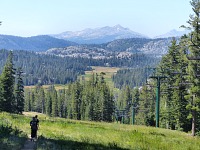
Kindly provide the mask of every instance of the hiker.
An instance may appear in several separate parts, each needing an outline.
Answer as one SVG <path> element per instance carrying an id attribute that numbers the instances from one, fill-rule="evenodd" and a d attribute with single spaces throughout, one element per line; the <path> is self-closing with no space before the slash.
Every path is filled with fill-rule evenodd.
<path id="1" fill-rule="evenodd" d="M 31 129 L 31 140 L 34 140 L 32 139 L 37 138 L 37 132 L 39 125 L 39 120 L 37 119 L 37 115 L 34 117 L 33 117 L 30 123 Z"/>
<path id="2" fill-rule="evenodd" d="M 37 124 L 37 130 L 39 129 L 39 120 L 37 115 L 35 115 L 36 120 Z M 36 132 L 36 138 L 37 136 L 37 131 Z"/>
<path id="3" fill-rule="evenodd" d="M 36 120 L 37 124 L 37 129 L 39 129 L 39 120 L 37 115 L 35 115 Z"/>

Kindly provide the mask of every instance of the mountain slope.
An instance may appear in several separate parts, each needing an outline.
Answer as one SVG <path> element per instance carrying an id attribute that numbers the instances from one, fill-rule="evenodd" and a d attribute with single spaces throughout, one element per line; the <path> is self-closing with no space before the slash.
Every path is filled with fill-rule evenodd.
<path id="1" fill-rule="evenodd" d="M 79 149 L 83 150 L 94 149 L 100 150 L 104 149 L 113 150 L 129 150 L 127 149 L 137 150 L 141 149 L 145 150 L 170 150 L 198 150 L 200 146 L 200 142 L 199 137 L 194 138 L 190 137 L 187 133 L 166 129 L 160 128 L 148 127 L 136 125 L 126 125 L 118 123 L 93 122 L 85 121 L 72 120 L 64 118 L 50 117 L 40 113 L 23 113 L 26 115 L 7 114 L 9 113 L 2 112 L 0 115 L 0 121 L 2 121 L 2 126 L 5 126 L 5 121 L 8 127 L 12 127 L 25 134 L 28 135 L 30 134 L 30 127 L 29 123 L 32 116 L 38 115 L 40 120 L 40 127 L 38 131 L 37 148 L 40 149 L 52 149 L 52 147 L 57 150 L 64 149 Z M 1 136 L 0 139 L 5 142 L 2 142 L 0 147 L 7 144 L 12 148 L 9 149 L 17 149 L 13 146 L 13 142 L 20 138 L 20 135 L 17 139 L 12 136 L 5 141 L 5 136 Z M 1 134 L 6 132 L 4 130 L 0 130 Z"/>
<path id="2" fill-rule="evenodd" d="M 85 45 L 71 46 L 63 48 L 53 48 L 46 51 L 45 54 L 52 54 L 60 56 L 78 57 L 91 58 L 97 59 L 108 58 L 112 58 L 113 56 L 117 57 L 121 57 L 130 56 L 133 54 L 138 53 L 148 54 L 159 55 L 163 55 L 167 53 L 168 49 L 168 47 L 171 43 L 171 38 L 155 39 L 134 38 L 130 38 L 132 39 L 124 39 L 114 40 L 114 41 L 102 44 L 95 44 Z"/>
<path id="3" fill-rule="evenodd" d="M 106 26 L 106 27 L 91 29 L 89 28 L 81 31 L 77 31 L 75 32 L 69 31 L 58 34 L 50 35 L 56 38 L 63 39 L 75 42 L 82 44 L 99 44 L 109 42 L 117 39 L 132 38 L 149 38 L 146 36 L 141 34 L 130 30 L 130 29 L 122 27 L 123 26 L 117 25 L 113 27 Z"/>
<path id="4" fill-rule="evenodd" d="M 30 37 L 22 37 L 7 35 L 0 35 L 0 49 L 17 50 L 21 50 L 38 51 L 45 51 L 53 47 L 64 47 L 68 46 L 77 45 L 76 43 L 60 39 L 55 38 L 45 35 L 36 36 Z"/>

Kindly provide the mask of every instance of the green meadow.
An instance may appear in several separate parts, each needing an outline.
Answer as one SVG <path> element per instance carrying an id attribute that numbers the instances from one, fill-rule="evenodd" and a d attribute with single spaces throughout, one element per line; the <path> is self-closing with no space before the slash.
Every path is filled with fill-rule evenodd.
<path id="1" fill-rule="evenodd" d="M 83 75 L 78 77 L 80 80 L 80 82 L 83 78 L 83 76 L 85 80 L 88 81 L 92 76 L 92 75 L 97 73 L 99 76 L 101 72 L 105 73 L 104 77 L 106 82 L 109 86 L 109 87 L 114 88 L 114 82 L 112 80 L 112 76 L 117 73 L 117 71 L 121 68 L 111 67 L 103 67 L 93 66 L 92 69 L 92 71 L 85 71 L 85 75 Z M 66 85 L 60 84 L 56 84 L 54 85 L 56 90 L 65 89 L 69 88 L 68 87 L 67 83 Z M 35 88 L 35 86 L 24 86 L 26 87 L 24 88 L 31 89 Z M 43 85 L 44 90 L 45 89 L 48 89 L 50 85 Z"/>
<path id="2" fill-rule="evenodd" d="M 96 66 L 92 66 L 92 71 L 85 71 L 85 75 L 81 76 L 84 77 L 87 82 L 91 77 L 92 75 L 97 73 L 99 76 L 102 72 L 105 73 L 104 78 L 107 84 L 114 92 L 118 92 L 120 90 L 116 88 L 114 88 L 114 82 L 112 80 L 112 76 L 117 73 L 118 70 L 120 70 L 120 68 L 114 67 L 104 67 Z M 78 78 L 82 79 L 81 77 Z"/>
<path id="3" fill-rule="evenodd" d="M 56 118 L 48 117 L 42 114 L 38 114 L 40 122 L 40 127 L 38 131 L 38 139 L 36 142 L 36 149 L 39 150 L 75 150 L 73 149 L 80 150 L 105 150 L 103 149 L 122 150 L 126 149 L 135 150 L 196 150 L 200 149 L 200 137 L 193 137 L 188 134 L 183 132 L 151 127 L 127 125 L 116 123 L 95 122 L 83 121 L 72 120 L 61 118 Z M 24 115 L 20 115 L 4 113 L 0 113 L 0 143 L 1 141 L 0 149 L 11 150 L 11 149 L 16 150 L 22 148 L 24 143 L 30 135 L 30 128 L 29 123 L 31 119 L 36 113 L 24 113 Z"/>

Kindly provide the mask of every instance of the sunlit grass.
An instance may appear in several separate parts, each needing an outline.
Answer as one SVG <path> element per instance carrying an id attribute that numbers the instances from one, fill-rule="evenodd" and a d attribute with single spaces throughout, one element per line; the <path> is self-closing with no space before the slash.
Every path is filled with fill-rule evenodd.
<path id="1" fill-rule="evenodd" d="M 196 137 L 192 137 L 188 134 L 183 132 L 151 127 L 126 125 L 114 123 L 94 122 L 84 121 L 80 121 L 58 118 L 54 118 L 48 117 L 42 114 L 38 114 L 40 121 L 40 127 L 38 132 L 39 138 L 37 144 L 38 149 L 102 149 L 114 149 L 153 150 L 191 150 L 196 150 L 200 149 L 200 138 Z M 28 135 L 30 134 L 30 128 L 29 123 L 32 117 L 38 113 L 25 113 L 25 115 L 13 115 L 5 113 L 4 114 L 0 113 L 0 119 L 6 124 L 11 124 L 21 130 Z"/>
<path id="2" fill-rule="evenodd" d="M 54 86 L 57 91 L 60 90 L 65 89 L 69 88 L 68 87 L 67 83 L 66 85 L 60 84 L 55 84 Z M 35 89 L 36 86 L 35 85 L 33 86 L 25 86 L 25 89 Z M 45 91 L 52 85 L 42 85 L 42 86 L 44 89 Z"/>
<path id="3" fill-rule="evenodd" d="M 116 87 L 115 89 L 114 86 L 114 82 L 112 80 L 112 76 L 121 68 L 113 67 L 101 67 L 93 66 L 92 69 L 94 70 L 90 71 L 85 71 L 85 75 L 82 75 L 78 77 L 81 81 L 83 76 L 84 77 L 86 81 L 90 81 L 89 80 L 93 74 L 93 73 L 96 74 L 96 73 L 100 75 L 101 72 L 104 72 L 105 73 L 104 77 L 106 82 L 109 86 L 109 87 L 115 91 L 117 91 Z M 56 84 L 54 85 L 56 90 L 67 89 L 68 87 L 67 83 L 66 85 L 58 84 Z M 29 89 L 33 89 L 36 87 L 34 86 L 25 86 L 25 90 L 26 88 Z M 46 91 L 48 89 L 50 85 L 43 85 L 43 87 Z"/>
<path id="4" fill-rule="evenodd" d="M 112 76 L 117 73 L 117 71 L 121 68 L 113 67 L 106 67 L 92 66 L 92 71 L 85 71 L 85 73 L 84 77 L 87 82 L 91 77 L 92 75 L 97 73 L 99 76 L 101 72 L 104 72 L 105 73 L 104 78 L 105 78 L 105 82 L 107 83 L 109 87 L 115 91 L 117 90 L 114 88 L 114 82 L 112 80 Z M 82 78 L 80 77 L 79 77 L 80 79 Z"/>

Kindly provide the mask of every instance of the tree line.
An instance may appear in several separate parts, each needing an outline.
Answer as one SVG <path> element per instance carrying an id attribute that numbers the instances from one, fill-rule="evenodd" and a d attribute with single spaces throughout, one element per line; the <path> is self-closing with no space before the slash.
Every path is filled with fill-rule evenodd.
<path id="1" fill-rule="evenodd" d="M 33 89 L 25 89 L 25 111 L 34 111 L 43 113 L 53 117 L 62 117 L 72 119 L 80 120 L 101 121 L 105 121 L 109 122 L 113 121 L 113 114 L 115 106 L 113 99 L 113 94 L 112 92 L 106 83 L 104 79 L 104 73 L 99 74 L 93 74 L 89 81 L 77 81 L 73 83 L 69 84 L 67 89 L 57 90 L 55 89 L 54 85 L 49 86 L 46 90 L 40 85 L 38 85 Z"/>
<path id="2" fill-rule="evenodd" d="M 81 60 L 79 60 L 72 58 L 63 58 L 51 55 L 44 55 L 38 54 L 34 52 L 24 51 L 20 50 L 22 51 L 13 51 L 13 62 L 15 65 L 15 67 L 19 67 L 22 68 L 24 85 L 35 85 L 39 83 L 44 84 L 65 84 L 76 81 L 78 75 L 84 74 L 84 71 L 89 70 L 91 70 L 91 67 L 88 67 L 85 63 L 81 63 Z M 0 50 L 0 71 L 1 73 L 4 66 L 9 53 L 9 51 L 7 50 Z"/>

